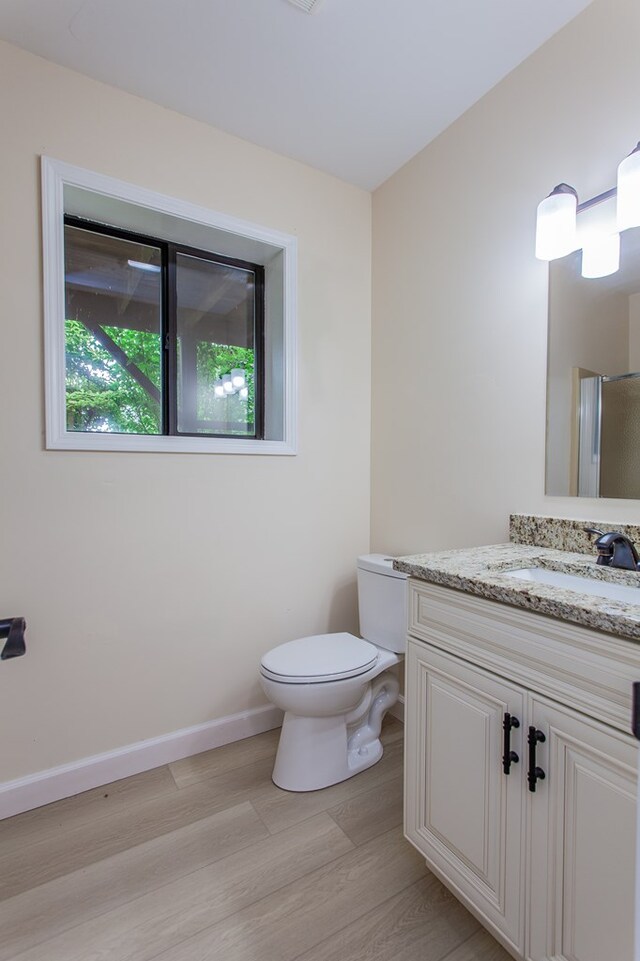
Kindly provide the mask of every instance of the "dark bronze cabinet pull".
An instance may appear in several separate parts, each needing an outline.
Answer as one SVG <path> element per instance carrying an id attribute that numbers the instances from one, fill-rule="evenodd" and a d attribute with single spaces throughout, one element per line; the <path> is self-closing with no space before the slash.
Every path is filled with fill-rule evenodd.
<path id="1" fill-rule="evenodd" d="M 633 699 L 632 704 L 632 732 L 637 739 L 640 740 L 640 682 L 634 682 L 632 686 Z"/>
<path id="2" fill-rule="evenodd" d="M 542 768 L 536 766 L 536 748 L 538 743 L 544 743 L 546 738 L 543 732 L 535 728 L 535 726 L 530 726 L 528 735 L 529 755 L 528 786 L 531 792 L 536 792 L 536 784 L 538 780 L 544 780 L 546 776 Z"/>
<path id="3" fill-rule="evenodd" d="M 511 749 L 510 740 L 512 728 L 519 728 L 520 724 L 518 718 L 508 713 L 504 713 L 503 726 L 504 735 L 503 744 L 503 756 L 502 761 L 504 774 L 509 776 L 511 764 L 519 762 L 519 757 L 517 753 Z"/>

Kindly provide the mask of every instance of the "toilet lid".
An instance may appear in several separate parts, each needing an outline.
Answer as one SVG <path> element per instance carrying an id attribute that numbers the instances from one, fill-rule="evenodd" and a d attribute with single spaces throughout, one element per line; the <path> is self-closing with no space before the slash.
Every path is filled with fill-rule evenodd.
<path id="1" fill-rule="evenodd" d="M 261 671 L 264 676 L 286 683 L 318 683 L 324 681 L 333 681 L 360 675 L 373 667 L 377 660 L 378 652 L 375 646 L 348 633 L 332 633 L 301 638 L 278 646 L 263 656 L 261 663 Z"/>

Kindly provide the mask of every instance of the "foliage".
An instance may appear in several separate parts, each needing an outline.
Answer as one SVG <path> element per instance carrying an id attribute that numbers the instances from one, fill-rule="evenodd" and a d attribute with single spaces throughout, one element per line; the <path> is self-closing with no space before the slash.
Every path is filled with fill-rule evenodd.
<path id="1" fill-rule="evenodd" d="M 66 347 L 66 395 L 67 425 L 69 430 L 148 434 L 159 434 L 162 429 L 161 405 L 103 345 L 95 334 L 78 320 L 66 320 L 65 325 Z M 200 342 L 197 347 L 197 420 L 208 422 L 197 428 L 204 432 L 217 432 L 247 434 L 247 422 L 253 423 L 255 403 L 253 385 L 254 353 L 252 349 Z M 160 337 L 158 333 L 105 326 L 104 331 L 125 353 L 127 357 L 160 391 L 162 383 Z M 236 367 L 243 368 L 249 376 L 249 397 L 244 402 L 237 396 L 214 400 L 213 383 Z"/>
<path id="2" fill-rule="evenodd" d="M 65 323 L 66 347 L 66 387 L 67 425 L 70 430 L 155 434 L 161 432 L 161 416 L 160 405 L 131 375 L 81 322 L 68 319 Z M 161 382 L 159 334 L 149 332 L 110 327 L 105 327 L 105 331 L 125 352 L 130 360 L 160 389 Z"/>

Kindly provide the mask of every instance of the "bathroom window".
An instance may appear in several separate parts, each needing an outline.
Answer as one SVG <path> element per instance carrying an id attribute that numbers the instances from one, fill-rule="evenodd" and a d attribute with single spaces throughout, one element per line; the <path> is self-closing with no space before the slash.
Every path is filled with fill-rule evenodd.
<path id="1" fill-rule="evenodd" d="M 65 217 L 65 382 L 67 431 L 156 435 L 173 435 L 263 438 L 263 363 L 264 267 L 172 244 L 70 217 Z"/>
<path id="2" fill-rule="evenodd" d="M 52 449 L 261 454 L 296 454 L 296 238 L 48 158 L 42 158 L 45 329 L 46 447 Z"/>

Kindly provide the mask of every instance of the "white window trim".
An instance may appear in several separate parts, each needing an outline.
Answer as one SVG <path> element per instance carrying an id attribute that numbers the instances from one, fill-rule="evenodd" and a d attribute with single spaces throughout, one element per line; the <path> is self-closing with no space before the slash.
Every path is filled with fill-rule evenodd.
<path id="1" fill-rule="evenodd" d="M 297 364 L 296 347 L 297 241 L 295 237 L 216 212 L 209 209 L 56 160 L 42 156 L 43 249 L 46 425 L 46 445 L 48 449 L 246 454 L 277 455 L 295 455 L 297 448 Z M 284 260 L 284 313 L 283 324 L 284 346 L 284 400 L 283 407 L 284 429 L 282 440 L 267 440 L 203 437 L 157 436 L 75 432 L 66 430 L 64 315 L 65 311 L 64 268 L 64 185 L 72 185 L 220 230 L 270 244 L 281 249 Z"/>

